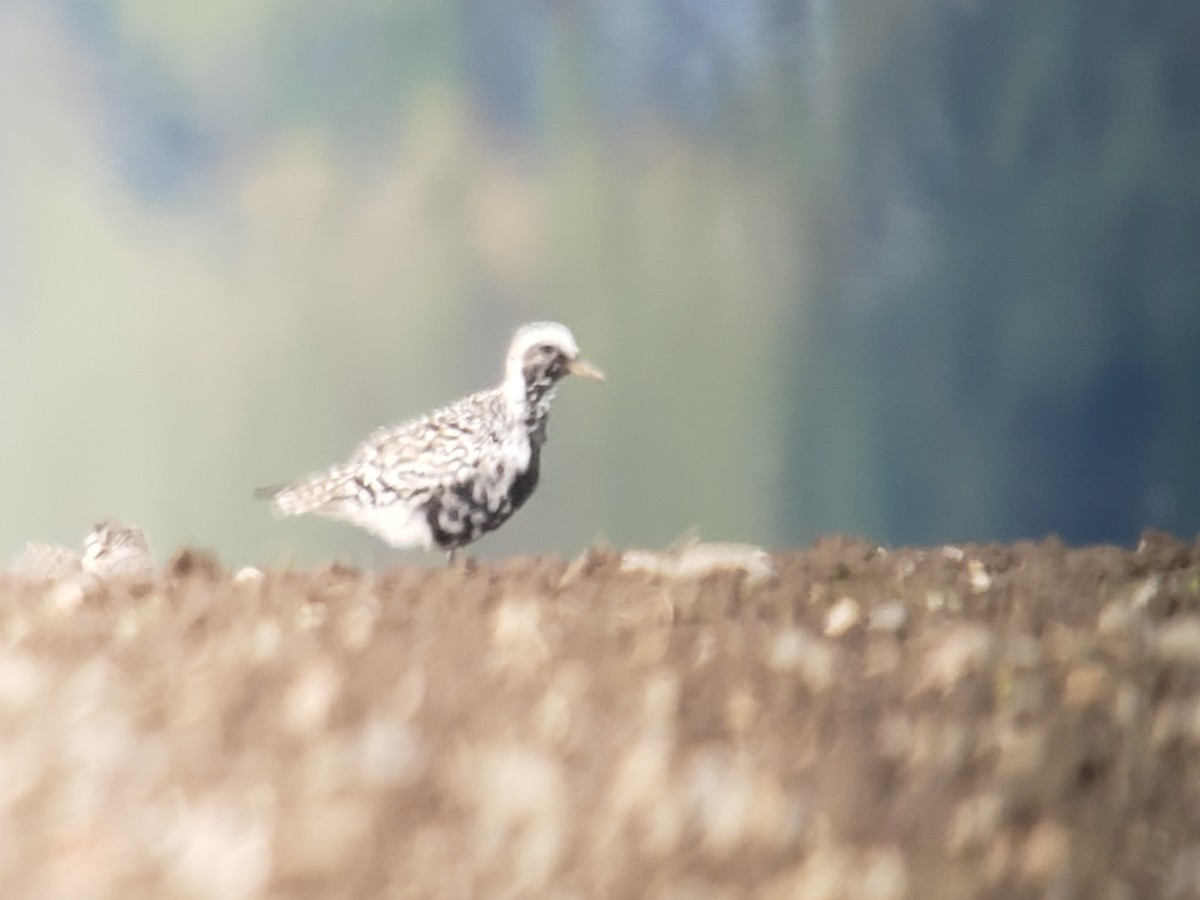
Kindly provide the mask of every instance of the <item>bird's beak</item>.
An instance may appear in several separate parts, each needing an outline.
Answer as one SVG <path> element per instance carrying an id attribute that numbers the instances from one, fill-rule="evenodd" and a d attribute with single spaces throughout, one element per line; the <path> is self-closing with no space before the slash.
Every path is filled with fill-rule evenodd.
<path id="1" fill-rule="evenodd" d="M 602 381 L 606 380 L 603 372 L 586 360 L 580 358 L 571 361 L 568 366 L 568 370 L 572 375 Z"/>

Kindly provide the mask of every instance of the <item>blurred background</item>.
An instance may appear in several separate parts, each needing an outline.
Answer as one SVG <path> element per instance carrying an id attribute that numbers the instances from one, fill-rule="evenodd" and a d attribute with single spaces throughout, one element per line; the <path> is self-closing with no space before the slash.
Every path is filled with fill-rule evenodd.
<path id="1" fill-rule="evenodd" d="M 250 492 L 339 460 L 369 431 L 495 381 L 510 331 L 526 319 L 562 319 L 610 382 L 567 382 L 559 392 L 539 493 L 508 526 L 476 546 L 477 555 L 576 551 L 600 536 L 620 545 L 666 545 L 687 531 L 785 548 L 840 530 L 895 544 L 1045 536 L 1128 543 L 1147 525 L 1192 537 L 1200 526 L 1200 7 L 1181 0 L 613 0 L 552 3 L 529 0 L 218 0 L 190 5 L 133 0 L 0 0 L 0 560 L 16 555 L 28 539 L 76 544 L 97 518 L 114 515 L 144 527 L 161 559 L 184 541 L 215 549 L 226 563 L 393 562 L 400 557 L 338 523 L 273 519 Z"/>

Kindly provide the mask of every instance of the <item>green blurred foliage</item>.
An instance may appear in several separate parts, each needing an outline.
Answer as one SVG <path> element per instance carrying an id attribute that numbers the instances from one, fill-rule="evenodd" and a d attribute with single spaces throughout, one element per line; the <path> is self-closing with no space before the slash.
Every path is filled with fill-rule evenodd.
<path id="1" fill-rule="evenodd" d="M 1073 540 L 1130 540 L 1148 523 L 1190 535 L 1200 523 L 1200 469 L 1193 464 L 1200 441 L 1200 303 L 1200 167 L 1200 70 L 1194 50 L 1200 35 L 1200 6 L 1163 2 L 909 3 L 880 9 L 850 0 L 838 5 L 838 21 L 846 32 L 839 109 L 855 111 L 835 124 L 829 150 L 840 178 L 852 173 L 834 201 L 851 220 L 839 233 L 840 263 L 826 274 L 829 303 L 814 361 L 793 383 L 825 427 L 795 470 L 798 502 L 791 526 L 808 537 L 832 525 L 911 540 L 1036 536 L 1056 530 Z M 835 400 L 823 396 L 812 371 L 833 369 L 843 378 Z M 806 481 L 813 469 L 842 475 L 842 483 Z M 855 461 L 831 468 L 828 459 L 848 454 Z M 811 425 L 796 419 L 798 441 Z"/>

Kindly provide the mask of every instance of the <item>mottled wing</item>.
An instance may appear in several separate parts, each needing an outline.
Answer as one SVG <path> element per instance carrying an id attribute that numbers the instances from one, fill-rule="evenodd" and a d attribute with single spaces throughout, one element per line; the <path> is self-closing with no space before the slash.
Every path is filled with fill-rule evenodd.
<path id="1" fill-rule="evenodd" d="M 484 456 L 496 442 L 503 422 L 503 405 L 496 391 L 486 391 L 471 395 L 417 420 L 375 433 L 355 450 L 354 459 L 363 470 L 377 470 L 383 480 L 396 482 L 390 487 L 400 492 L 427 493 L 472 479 Z"/>
<path id="2" fill-rule="evenodd" d="M 362 509 L 401 503 L 417 507 L 435 491 L 470 478 L 489 444 L 494 441 L 495 424 L 503 411 L 499 396 L 493 391 L 477 393 L 429 414 L 373 433 L 357 448 L 347 462 L 310 476 L 274 495 L 275 506 L 284 516 L 311 513 L 335 514 L 343 507 Z"/>

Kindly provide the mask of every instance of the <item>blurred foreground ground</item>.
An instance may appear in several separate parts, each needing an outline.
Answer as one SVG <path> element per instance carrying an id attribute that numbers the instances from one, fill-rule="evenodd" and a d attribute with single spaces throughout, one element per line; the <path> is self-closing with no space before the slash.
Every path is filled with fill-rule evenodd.
<path id="1" fill-rule="evenodd" d="M 771 557 L 776 572 L 621 572 L 619 554 L 596 551 L 573 563 L 539 558 L 451 569 L 226 573 L 200 553 L 182 552 L 147 582 L 81 576 L 41 583 L 0 575 L 0 895 L 6 898 L 670 898 L 1079 898 L 1194 897 L 1200 889 L 1200 548 L 1149 533 L 1135 552 L 1103 547 L 1070 550 L 1056 542 L 889 551 L 843 538 Z"/>

